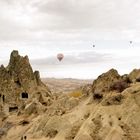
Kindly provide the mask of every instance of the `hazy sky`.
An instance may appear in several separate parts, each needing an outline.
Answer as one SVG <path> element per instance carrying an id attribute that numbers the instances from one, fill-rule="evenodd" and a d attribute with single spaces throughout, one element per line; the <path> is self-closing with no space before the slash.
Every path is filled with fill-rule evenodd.
<path id="1" fill-rule="evenodd" d="M 93 78 L 113 67 L 117 69 L 121 74 L 130 72 L 134 68 L 140 68 L 140 54 L 139 56 L 140 48 L 140 0 L 69 0 L 0 0 L 0 63 L 7 65 L 10 53 L 14 49 L 19 50 L 20 54 L 29 56 L 32 65 L 34 69 L 38 69 L 40 72 L 42 77 L 58 77 L 89 78 Z M 60 52 L 64 53 L 65 57 L 62 62 L 57 62 L 56 55 Z M 132 45 L 128 42 L 132 40 Z M 93 44 L 97 45 L 93 49 Z"/>

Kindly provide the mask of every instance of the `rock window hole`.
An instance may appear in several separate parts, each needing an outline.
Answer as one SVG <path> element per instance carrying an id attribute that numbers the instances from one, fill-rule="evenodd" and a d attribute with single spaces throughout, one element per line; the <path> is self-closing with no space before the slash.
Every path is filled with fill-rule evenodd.
<path id="1" fill-rule="evenodd" d="M 26 99 L 28 98 L 28 93 L 24 92 L 21 94 L 22 99 L 23 98 L 27 98 Z"/>

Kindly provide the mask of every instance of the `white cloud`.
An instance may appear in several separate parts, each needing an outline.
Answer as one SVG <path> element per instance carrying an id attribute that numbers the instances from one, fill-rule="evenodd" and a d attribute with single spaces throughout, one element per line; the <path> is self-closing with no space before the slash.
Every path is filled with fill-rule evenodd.
<path id="1" fill-rule="evenodd" d="M 96 66 L 95 73 L 99 71 L 100 67 L 104 67 L 104 70 L 111 67 L 117 67 L 113 64 L 119 65 L 124 72 L 127 67 L 128 69 L 132 66 L 138 66 L 139 51 L 140 31 L 140 9 L 139 11 L 140 0 L 97 0 L 99 1 L 93 0 L 44 0 L 0 0 L 0 62 L 6 63 L 8 60 L 10 52 L 14 49 L 18 49 L 21 54 L 23 55 L 27 54 L 31 60 L 35 60 L 37 61 L 32 61 L 35 68 L 39 68 L 41 66 L 41 71 L 44 71 L 43 68 L 47 62 L 48 65 L 54 64 L 55 66 L 45 67 L 49 69 L 50 75 L 52 75 L 51 70 L 52 67 L 57 69 L 55 65 L 58 66 L 53 58 L 59 52 L 65 53 L 67 57 L 65 62 L 63 62 L 64 66 L 67 64 L 72 65 L 79 65 L 74 67 L 78 75 L 78 67 L 89 64 L 89 68 L 84 68 L 82 73 L 87 72 L 91 68 L 93 72 L 92 66 L 94 66 L 93 60 L 95 59 L 98 63 Z M 132 47 L 136 49 L 127 49 L 130 48 L 129 40 L 133 40 Z M 92 46 L 95 42 L 96 47 L 93 50 Z M 77 56 L 75 54 L 79 52 L 81 53 Z M 82 54 L 83 50 L 86 53 Z M 102 61 L 107 58 L 107 61 Z M 74 57 L 72 59 L 71 53 Z M 111 56 L 107 57 L 109 53 Z M 129 59 L 129 62 L 126 60 Z"/>
<path id="2" fill-rule="evenodd" d="M 92 35 L 96 39 L 129 39 L 131 38 L 137 40 L 139 39 L 140 33 L 139 29 L 140 27 L 140 13 L 139 8 L 140 0 L 116 0 L 100 0 L 96 1 L 90 0 L 87 1 L 83 0 L 33 0 L 27 1 L 29 0 L 0 0 L 0 34 L 1 39 L 24 40 L 30 39 L 34 40 L 38 39 L 39 40 L 44 39 L 42 40 L 48 39 L 47 40 L 51 39 L 55 40 L 55 38 L 59 38 L 60 40 L 69 38 L 73 38 L 73 36 L 85 37 L 87 34 L 87 38 L 91 38 Z"/>

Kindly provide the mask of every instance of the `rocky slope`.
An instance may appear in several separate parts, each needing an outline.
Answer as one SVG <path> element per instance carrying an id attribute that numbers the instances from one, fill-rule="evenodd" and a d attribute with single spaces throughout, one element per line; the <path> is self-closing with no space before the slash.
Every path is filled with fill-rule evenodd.
<path id="1" fill-rule="evenodd" d="M 29 62 L 28 56 L 23 57 L 18 54 L 18 51 L 13 51 L 11 54 L 9 63 L 7 67 L 2 66 L 1 64 L 0 71 L 0 116 L 1 120 L 5 119 L 11 115 L 11 113 L 24 114 L 30 114 L 36 110 L 39 112 L 43 111 L 43 107 L 41 103 L 41 102 L 45 103 L 49 102 L 47 100 L 49 97 L 51 101 L 51 93 L 49 89 L 46 85 L 41 82 L 40 76 L 38 71 L 33 72 L 33 71 Z M 7 125 L 2 123 L 0 123 L 0 127 L 2 127 L 0 130 L 1 134 L 6 133 L 7 130 L 9 130 L 9 126 L 5 131 L 5 126 L 3 129 L 2 125 Z M 40 107 L 39 111 L 36 107 Z"/>
<path id="2" fill-rule="evenodd" d="M 25 66 L 23 69 L 23 75 L 28 71 L 30 74 L 28 72 L 29 82 L 25 77 L 27 76 L 23 76 L 26 80 L 23 80 L 20 71 L 17 72 L 16 68 L 12 64 L 6 68 L 1 67 L 4 71 L 5 77 L 10 77 L 7 73 L 8 70 L 13 71 L 12 78 L 7 85 L 9 85 L 14 91 L 13 84 L 16 79 L 20 79 L 20 82 L 22 86 L 22 89 L 26 89 L 32 96 L 24 101 L 24 106 L 19 110 L 13 110 L 8 114 L 6 114 L 4 108 L 4 104 L 9 104 L 9 100 L 4 101 L 7 103 L 1 103 L 0 122 L 0 139 L 3 140 L 140 140 L 140 84 L 139 80 L 140 70 L 135 70 L 130 73 L 131 74 L 120 76 L 116 70 L 112 69 L 105 73 L 101 75 L 95 80 L 94 80 L 92 86 L 88 85 L 81 88 L 81 96 L 75 98 L 71 96 L 64 94 L 52 94 L 44 84 L 34 76 L 34 75 L 28 62 L 28 70 L 24 70 Z M 8 93 L 10 100 L 16 101 L 14 97 L 10 97 L 15 93 L 17 95 L 18 91 L 16 88 L 14 92 L 5 92 L 5 97 Z M 20 96 L 15 96 L 18 100 L 20 100 Z M 18 84 L 19 92 L 21 87 Z M 19 106 L 22 102 L 19 101 Z"/>

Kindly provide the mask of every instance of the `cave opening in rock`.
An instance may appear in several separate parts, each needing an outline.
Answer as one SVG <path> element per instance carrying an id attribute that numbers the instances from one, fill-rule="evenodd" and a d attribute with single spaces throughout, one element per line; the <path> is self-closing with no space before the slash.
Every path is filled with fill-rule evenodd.
<path id="1" fill-rule="evenodd" d="M 15 83 L 19 86 L 21 86 L 21 84 L 19 80 L 15 81 Z"/>
<path id="2" fill-rule="evenodd" d="M 28 93 L 27 92 L 23 92 L 21 95 L 22 98 L 28 98 Z"/>
<path id="3" fill-rule="evenodd" d="M 18 111 L 18 107 L 16 106 L 14 107 L 9 107 L 9 112 L 17 112 Z"/>
<path id="4" fill-rule="evenodd" d="M 100 93 L 94 93 L 93 96 L 93 98 L 99 100 L 103 98 L 103 95 Z"/>
<path id="5" fill-rule="evenodd" d="M 3 103 L 5 100 L 5 96 L 3 94 L 2 97 Z"/>

